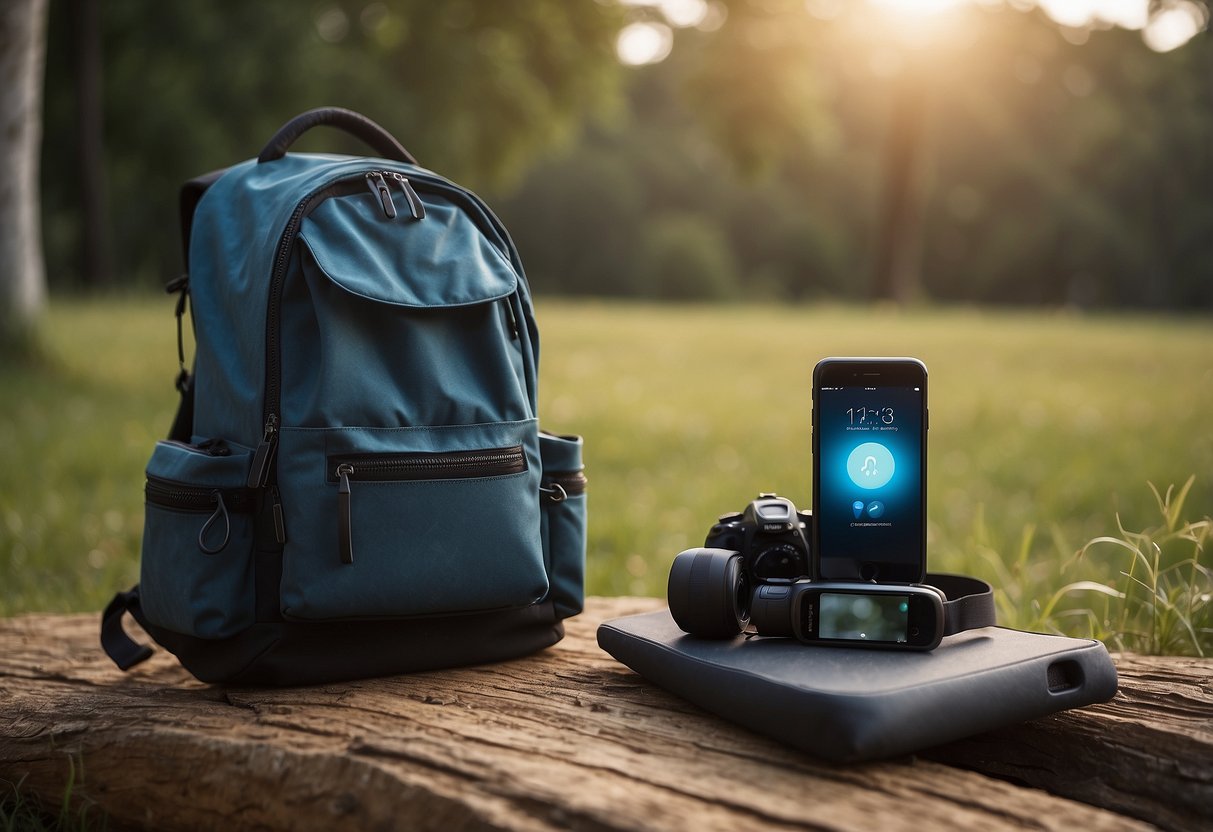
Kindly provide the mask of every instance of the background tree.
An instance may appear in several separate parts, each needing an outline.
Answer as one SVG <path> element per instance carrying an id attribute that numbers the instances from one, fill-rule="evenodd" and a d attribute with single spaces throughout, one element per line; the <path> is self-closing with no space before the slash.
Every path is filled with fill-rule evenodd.
<path id="1" fill-rule="evenodd" d="M 326 0 L 305 9 L 287 0 L 235 3 L 108 0 L 99 25 L 104 122 L 104 164 L 88 166 L 100 184 L 90 188 L 71 162 L 89 142 L 79 116 L 74 0 L 53 0 L 51 10 L 44 155 L 44 224 L 52 286 L 89 285 L 87 230 L 112 243 L 115 283 L 153 285 L 181 268 L 174 196 L 183 179 L 252 156 L 280 124 L 298 111 L 329 103 L 359 109 L 389 127 L 426 164 L 487 196 L 513 232 L 535 285 L 546 293 L 806 300 L 824 297 L 1213 310 L 1213 40 L 1207 32 L 1162 55 L 1147 47 L 1142 34 L 1095 21 L 1065 26 L 1022 3 L 957 3 L 939 17 L 898 18 L 883 4 L 844 0 L 704 0 L 702 20 L 672 23 L 660 4 L 548 0 L 512 4 L 483 0 Z M 666 59 L 640 67 L 621 67 L 613 50 L 622 26 L 645 21 L 674 36 Z M 317 130 L 299 149 L 363 152 L 338 134 Z M 1204 14 L 1194 0 L 1154 0 L 1153 14 Z M 677 264 L 679 290 L 655 289 Z M 716 277 L 686 281 L 697 263 Z M 695 1 L 669 2 L 685 12 Z"/>
<path id="2" fill-rule="evenodd" d="M 107 198 L 107 174 L 105 162 L 103 80 L 105 75 L 101 49 L 101 0 L 67 0 L 66 6 L 71 23 L 70 37 L 73 77 L 75 134 L 77 138 L 75 177 L 81 214 L 81 238 L 78 265 L 82 282 L 90 287 L 104 287 L 113 280 L 110 244 L 111 231 Z"/>
<path id="3" fill-rule="evenodd" d="M 23 342 L 45 303 L 45 275 L 42 254 L 39 215 L 38 180 L 39 143 L 41 135 L 41 98 L 44 57 L 45 0 L 8 0 L 0 6 L 0 102 L 0 345 Z"/>
<path id="4" fill-rule="evenodd" d="M 618 99 L 620 69 L 612 49 L 621 11 L 613 4 L 543 0 L 514 4 L 457 0 L 345 0 L 305 5 L 283 0 L 249 3 L 218 3 L 207 0 L 112 0 L 101 7 L 100 42 L 104 136 L 103 171 L 109 213 L 82 210 L 79 178 L 70 163 L 47 169 L 43 177 L 47 217 L 46 240 L 54 283 L 65 286 L 88 285 L 88 238 L 98 233 L 111 240 L 116 282 L 151 285 L 181 270 L 175 196 L 181 183 L 197 174 L 255 156 L 272 133 L 291 116 L 315 106 L 338 105 L 360 110 L 389 129 L 426 165 L 479 189 L 516 179 L 536 154 L 573 138 L 585 119 L 608 113 Z M 75 76 L 80 26 L 73 0 L 53 0 L 48 45 L 58 59 L 47 65 L 46 158 L 73 160 L 101 142 L 78 115 L 87 91 Z M 316 131 L 297 145 L 302 150 L 365 152 L 364 147 L 336 132 Z"/>

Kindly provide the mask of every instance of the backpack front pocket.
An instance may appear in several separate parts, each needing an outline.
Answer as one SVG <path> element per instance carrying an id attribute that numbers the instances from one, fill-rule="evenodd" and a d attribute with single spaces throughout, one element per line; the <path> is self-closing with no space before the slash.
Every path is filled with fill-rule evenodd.
<path id="1" fill-rule="evenodd" d="M 248 627 L 254 620 L 253 541 L 253 518 L 257 503 L 257 491 L 244 487 L 252 455 L 248 450 L 213 441 L 195 445 L 166 441 L 157 443 L 146 472 L 144 528 L 141 565 L 142 607 L 151 622 L 176 632 L 203 638 L 226 638 Z"/>
<path id="2" fill-rule="evenodd" d="M 534 422 L 528 421 L 484 425 L 408 428 L 283 429 L 278 467 L 288 538 L 283 555 L 282 604 L 284 617 L 309 620 L 424 616 L 525 606 L 545 596 L 548 587 L 539 532 L 539 469 Z"/>

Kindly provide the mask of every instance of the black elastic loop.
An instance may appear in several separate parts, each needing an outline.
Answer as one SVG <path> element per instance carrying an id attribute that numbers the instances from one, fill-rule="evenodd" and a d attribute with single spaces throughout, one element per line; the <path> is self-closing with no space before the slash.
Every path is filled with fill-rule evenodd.
<path id="1" fill-rule="evenodd" d="M 951 635 L 962 631 L 996 625 L 996 609 L 991 585 L 985 581 L 967 576 L 941 573 L 928 573 L 925 583 L 942 591 L 948 599 L 944 605 L 945 623 L 943 635 Z"/>
<path id="2" fill-rule="evenodd" d="M 314 127 L 323 125 L 338 128 L 362 140 L 382 157 L 417 165 L 416 159 L 387 130 L 363 115 L 343 108 L 325 107 L 311 110 L 296 116 L 281 127 L 268 142 L 258 156 L 258 164 L 281 159 L 293 143 L 305 132 Z"/>
<path id="3" fill-rule="evenodd" d="M 217 554 L 225 548 L 230 540 L 231 524 L 229 513 L 223 498 L 222 492 L 216 489 L 213 494 L 217 502 L 217 507 L 200 530 L 197 541 L 200 550 L 209 555 Z M 217 548 L 209 548 L 204 540 L 210 528 L 220 516 L 224 519 L 225 527 L 222 540 Z"/>
<path id="4" fill-rule="evenodd" d="M 568 493 L 562 485 L 553 481 L 548 487 L 541 486 L 540 491 L 553 503 L 563 503 L 568 497 Z"/>
<path id="5" fill-rule="evenodd" d="M 153 656 L 153 651 L 150 647 L 137 643 L 128 636 L 121 623 L 123 615 L 139 605 L 138 586 L 127 592 L 118 592 L 102 614 L 100 641 L 103 650 L 123 672 Z"/>

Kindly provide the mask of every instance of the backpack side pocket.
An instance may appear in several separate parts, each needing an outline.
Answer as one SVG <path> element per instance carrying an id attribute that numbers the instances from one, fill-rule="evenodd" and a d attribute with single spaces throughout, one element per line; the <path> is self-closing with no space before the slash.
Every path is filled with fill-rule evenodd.
<path id="1" fill-rule="evenodd" d="M 578 436 L 565 436 L 540 432 L 540 452 L 543 470 L 541 482 L 541 524 L 544 553 L 551 588 L 549 596 L 553 602 L 558 618 L 570 617 L 583 611 L 587 517 L 586 478 L 582 461 L 583 440 Z"/>
<path id="2" fill-rule="evenodd" d="M 251 451 L 214 440 L 195 445 L 172 441 L 158 441 L 147 468 L 145 515 L 141 564 L 142 610 L 151 622 L 172 631 L 202 638 L 225 638 L 242 631 L 254 622 L 255 588 L 253 567 L 254 517 L 258 496 L 255 490 L 244 487 L 251 462 Z"/>

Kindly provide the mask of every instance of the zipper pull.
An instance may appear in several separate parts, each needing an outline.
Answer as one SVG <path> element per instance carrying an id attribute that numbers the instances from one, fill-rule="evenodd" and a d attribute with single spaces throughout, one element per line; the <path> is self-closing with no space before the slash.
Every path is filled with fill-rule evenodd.
<path id="1" fill-rule="evenodd" d="M 409 207 L 412 217 L 416 220 L 424 219 L 425 215 L 425 211 L 424 206 L 408 179 L 399 173 L 394 172 L 389 174 L 397 183 L 403 192 Z"/>
<path id="2" fill-rule="evenodd" d="M 512 303 L 512 296 L 503 299 L 503 303 L 507 314 L 509 330 L 513 341 L 519 340 L 519 332 L 518 319 Z"/>
<path id="3" fill-rule="evenodd" d="M 230 539 L 231 529 L 231 521 L 221 490 L 215 490 L 212 495 L 216 502 L 216 508 L 199 532 L 197 542 L 199 549 L 207 555 L 215 555 L 225 549 Z M 216 547 L 208 546 L 205 539 L 210 529 L 221 518 L 225 524 L 222 538 Z"/>
<path id="4" fill-rule="evenodd" d="M 340 557 L 343 564 L 353 564 L 352 539 L 352 517 L 351 494 L 349 477 L 354 471 L 353 466 L 348 463 L 343 463 L 337 466 L 336 473 L 339 479 L 338 490 L 338 532 Z"/>
<path id="5" fill-rule="evenodd" d="M 376 170 L 365 175 L 369 189 L 377 198 L 386 217 L 392 219 L 398 215 L 386 181 L 381 173 Z"/>
<path id="6" fill-rule="evenodd" d="M 256 449 L 246 484 L 247 488 L 261 488 L 266 484 L 276 448 L 278 417 L 274 414 L 270 414 L 267 418 L 264 429 L 263 439 Z"/>
<path id="7" fill-rule="evenodd" d="M 272 508 L 272 513 L 276 539 L 280 545 L 287 543 L 284 519 L 284 514 L 279 490 L 276 485 L 271 488 Z"/>

